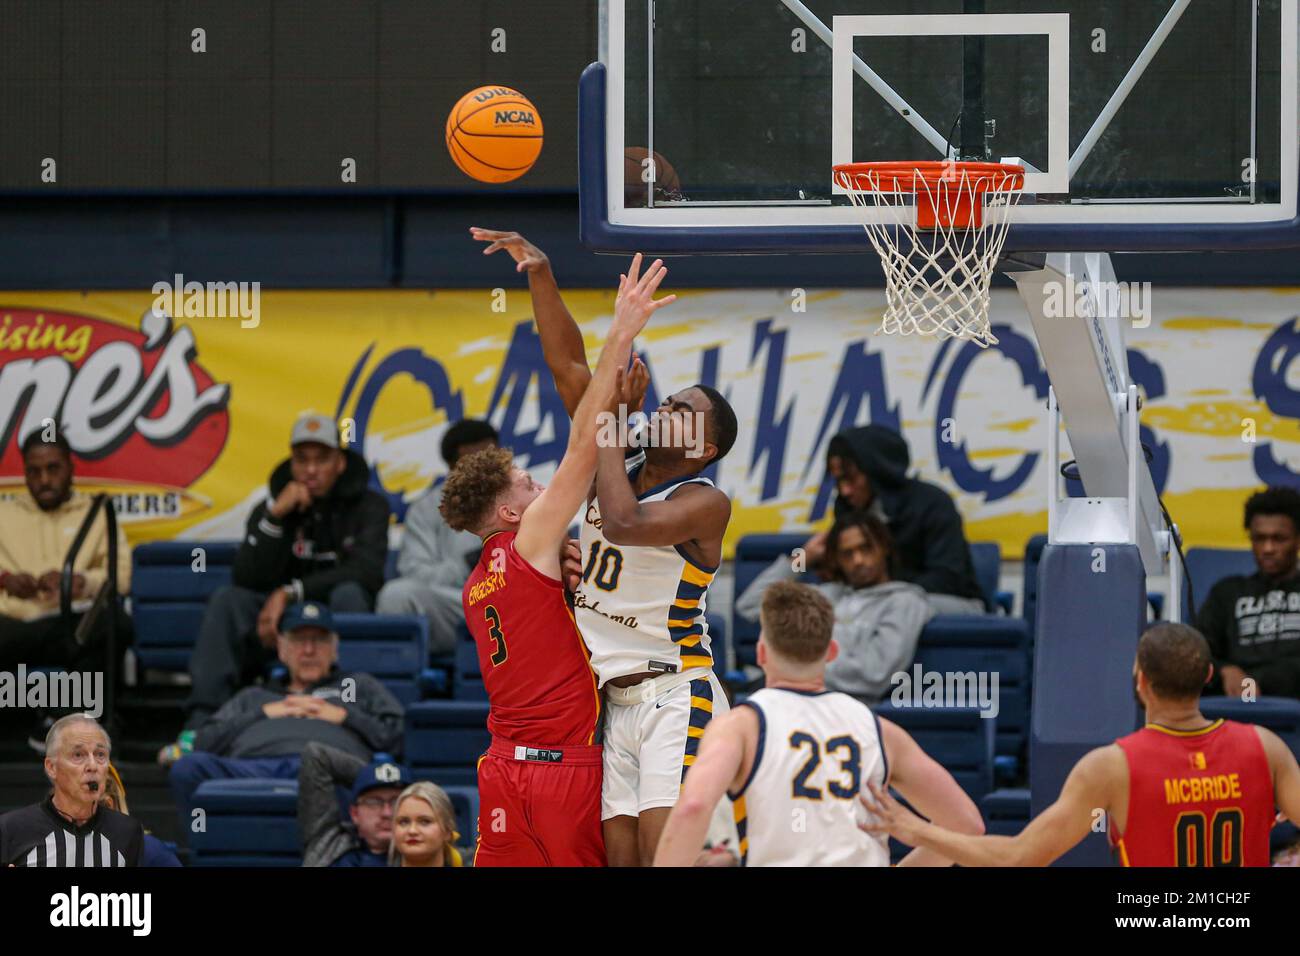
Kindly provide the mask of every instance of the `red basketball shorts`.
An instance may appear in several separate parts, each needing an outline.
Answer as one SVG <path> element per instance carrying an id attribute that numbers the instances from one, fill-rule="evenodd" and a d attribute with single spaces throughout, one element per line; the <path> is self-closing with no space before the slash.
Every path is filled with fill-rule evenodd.
<path id="1" fill-rule="evenodd" d="M 478 786 L 480 799 L 479 837 L 474 866 L 546 867 L 551 866 L 606 866 L 606 858 L 601 827 L 602 751 L 601 746 L 535 747 L 494 738 L 491 747 L 478 763 Z"/>

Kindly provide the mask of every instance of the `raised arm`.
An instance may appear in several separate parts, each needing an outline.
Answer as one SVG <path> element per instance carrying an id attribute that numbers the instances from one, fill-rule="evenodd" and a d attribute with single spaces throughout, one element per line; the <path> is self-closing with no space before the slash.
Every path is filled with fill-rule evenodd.
<path id="1" fill-rule="evenodd" d="M 580 402 L 592 377 L 581 332 L 563 300 L 547 256 L 538 248 L 518 233 L 472 227 L 470 231 L 474 239 L 488 244 L 483 251 L 486 256 L 505 249 L 517 263 L 516 272 L 527 272 L 534 314 L 545 360 L 570 418 L 574 418 Z"/>
<path id="2" fill-rule="evenodd" d="M 600 414 L 606 410 L 617 392 L 630 355 L 633 340 L 656 309 L 675 301 L 675 295 L 654 301 L 654 294 L 667 271 L 660 260 L 655 260 L 643 277 L 639 275 L 642 258 L 639 253 L 634 259 L 628 274 L 620 278 L 620 288 L 615 310 L 615 317 L 592 379 L 575 411 L 565 454 L 550 484 L 524 514 L 514 545 L 521 556 L 540 571 L 552 577 L 559 577 L 559 547 L 574 516 L 587 497 L 596 468 L 597 434 Z M 615 448 L 621 459 L 622 449 Z"/>
<path id="3" fill-rule="evenodd" d="M 869 832 L 890 834 L 908 845 L 928 848 L 943 857 L 965 866 L 1046 866 L 1075 846 L 1091 832 L 1096 810 L 1110 811 L 1117 790 L 1127 769 L 1122 751 L 1113 744 L 1088 752 L 1071 771 L 1056 802 L 1036 817 L 1016 836 L 978 836 L 959 833 L 920 818 L 873 784 L 868 784 L 875 801 L 863 800 L 876 822 L 863 827 Z"/>
<path id="4" fill-rule="evenodd" d="M 700 484 L 686 484 L 664 501 L 642 503 L 637 500 L 627 475 L 622 448 L 602 447 L 599 451 L 599 463 L 596 486 L 600 507 L 603 535 L 612 544 L 656 547 L 677 545 L 692 540 L 702 540 L 721 537 L 730 519 L 731 505 L 727 496 L 719 489 Z"/>
<path id="5" fill-rule="evenodd" d="M 686 778 L 680 797 L 671 812 L 658 844 L 653 863 L 656 867 L 693 865 L 704 846 L 713 812 L 725 793 L 737 783 L 747 747 L 752 750 L 756 743 L 758 722 L 752 707 L 740 706 L 725 715 L 710 721 L 706 727 L 697 758 Z"/>

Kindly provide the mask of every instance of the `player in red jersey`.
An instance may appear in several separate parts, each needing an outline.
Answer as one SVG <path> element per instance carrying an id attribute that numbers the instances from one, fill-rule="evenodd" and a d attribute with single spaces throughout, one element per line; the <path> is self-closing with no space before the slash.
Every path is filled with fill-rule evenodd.
<path id="1" fill-rule="evenodd" d="M 888 833 L 908 845 L 929 848 L 962 865 L 1045 866 L 1071 849 L 1092 831 L 1097 807 L 1110 816 L 1109 836 L 1121 863 L 1127 866 L 1269 866 L 1269 833 L 1275 818 L 1275 804 L 1288 819 L 1300 820 L 1300 769 L 1293 754 L 1276 734 L 1264 727 L 1206 718 L 1199 711 L 1199 694 L 1213 673 L 1209 648 L 1201 633 L 1184 624 L 1162 623 L 1149 628 L 1140 639 L 1134 670 L 1136 693 L 1146 711 L 1146 727 L 1085 755 L 1068 776 L 1058 799 L 1016 836 L 963 836 L 928 823 L 871 784 L 874 800 L 862 799 L 877 821 L 863 826 L 869 833 Z"/>
<path id="2" fill-rule="evenodd" d="M 657 259 L 641 277 L 639 254 L 620 283 L 613 322 L 594 375 L 572 420 L 567 450 L 549 486 L 544 488 L 516 466 L 505 449 L 483 450 L 459 462 L 445 483 L 440 511 L 452 529 L 472 531 L 484 540 L 483 551 L 462 592 L 467 625 L 475 640 L 490 705 L 488 724 L 493 743 L 478 765 L 480 815 L 476 866 L 604 866 L 605 854 L 601 825 L 602 748 L 593 742 L 600 715 L 600 699 L 588 654 L 565 597 L 560 554 L 568 528 L 588 494 L 596 473 L 598 417 L 621 390 L 634 339 L 653 312 L 676 297 L 652 298 L 667 270 Z"/>

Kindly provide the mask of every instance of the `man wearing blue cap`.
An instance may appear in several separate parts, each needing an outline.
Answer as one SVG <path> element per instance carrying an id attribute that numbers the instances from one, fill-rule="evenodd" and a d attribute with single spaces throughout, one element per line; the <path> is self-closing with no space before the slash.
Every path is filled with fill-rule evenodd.
<path id="1" fill-rule="evenodd" d="M 341 672 L 337 667 L 338 638 L 329 608 L 315 601 L 290 606 L 281 620 L 276 644 L 278 656 L 288 671 L 287 677 L 242 689 L 196 730 L 194 752 L 183 756 L 172 766 L 170 781 L 185 830 L 191 825 L 194 793 L 204 780 L 262 777 L 296 779 L 303 750 L 311 742 L 325 743 L 368 763 L 376 752 L 391 752 L 399 746 L 404 722 L 401 704 L 381 682 L 369 674 Z"/>
<path id="2" fill-rule="evenodd" d="M 342 867 L 387 866 L 389 846 L 392 838 L 395 803 L 401 791 L 412 782 L 410 772 L 387 754 L 377 754 L 369 763 L 336 748 L 313 742 L 304 747 L 299 775 L 298 816 L 304 850 L 303 865 L 310 867 Z M 336 790 L 339 786 L 350 790 L 349 823 L 341 818 Z"/>

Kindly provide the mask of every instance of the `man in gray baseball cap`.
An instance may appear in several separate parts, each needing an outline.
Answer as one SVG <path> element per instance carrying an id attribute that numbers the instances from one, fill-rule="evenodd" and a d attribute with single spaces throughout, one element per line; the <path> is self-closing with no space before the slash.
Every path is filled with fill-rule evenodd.
<path id="1" fill-rule="evenodd" d="M 269 498 L 253 510 L 233 566 L 233 584 L 217 590 L 209 601 L 190 662 L 192 690 L 186 706 L 185 731 L 177 745 L 168 745 L 158 757 L 169 763 L 187 750 L 194 730 L 240 688 L 258 676 L 273 657 L 279 619 L 289 604 L 310 600 L 322 602 L 335 612 L 369 612 L 384 579 L 390 506 L 385 496 L 369 487 L 370 469 L 361 455 L 342 446 L 338 427 L 331 417 L 308 410 L 295 419 L 290 436 L 291 456 L 276 467 L 269 481 Z"/>

